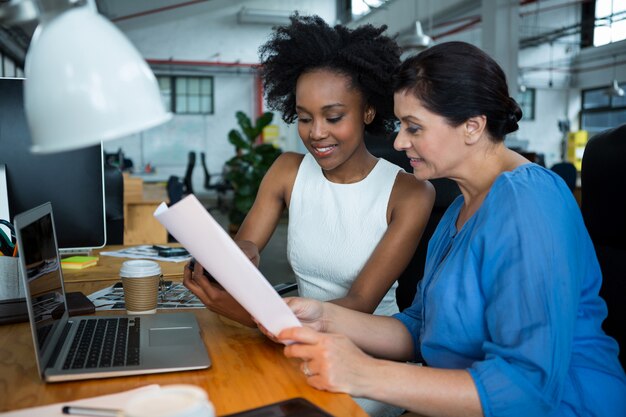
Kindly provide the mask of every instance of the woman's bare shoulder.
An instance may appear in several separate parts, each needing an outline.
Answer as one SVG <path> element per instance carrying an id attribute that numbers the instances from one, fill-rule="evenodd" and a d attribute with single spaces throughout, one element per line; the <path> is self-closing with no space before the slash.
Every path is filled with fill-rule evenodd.
<path id="1" fill-rule="evenodd" d="M 407 205 L 412 205 L 417 204 L 422 207 L 432 207 L 435 199 L 435 190 L 433 186 L 429 181 L 419 180 L 411 174 L 406 172 L 399 172 L 394 185 L 390 201 L 391 207 L 397 207 Z"/>
<path id="2" fill-rule="evenodd" d="M 301 163 L 305 155 L 299 153 L 293 152 L 284 152 L 277 158 L 272 167 L 272 170 L 280 174 L 295 174 L 298 170 Z"/>
<path id="3" fill-rule="evenodd" d="M 397 187 L 400 191 L 417 195 L 422 198 L 430 198 L 434 199 L 435 195 L 435 190 L 433 185 L 429 181 L 423 180 L 419 180 L 412 174 L 405 172 L 399 172 L 396 178 L 394 189 Z"/>
<path id="4" fill-rule="evenodd" d="M 285 152 L 280 155 L 272 165 L 263 181 L 262 188 L 274 195 L 279 196 L 288 203 L 290 198 L 291 191 L 293 187 L 297 173 L 304 156 L 305 155 L 293 152 Z"/>

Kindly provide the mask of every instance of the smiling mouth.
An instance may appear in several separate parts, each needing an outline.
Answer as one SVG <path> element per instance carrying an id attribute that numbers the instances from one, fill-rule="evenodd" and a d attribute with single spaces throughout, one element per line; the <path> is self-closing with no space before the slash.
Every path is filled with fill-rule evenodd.
<path id="1" fill-rule="evenodd" d="M 419 164 L 424 162 L 424 159 L 422 158 L 409 158 L 410 164 L 410 165 L 414 167 L 415 166 Z"/>
<path id="2" fill-rule="evenodd" d="M 312 147 L 316 155 L 320 156 L 324 156 L 328 155 L 333 152 L 333 150 L 338 146 L 336 145 L 329 145 L 331 146 L 321 147 Z"/>

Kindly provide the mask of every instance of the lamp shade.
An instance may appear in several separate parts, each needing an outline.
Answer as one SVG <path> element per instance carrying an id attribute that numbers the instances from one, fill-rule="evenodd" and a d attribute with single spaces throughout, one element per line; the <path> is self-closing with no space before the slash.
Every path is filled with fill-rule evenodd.
<path id="1" fill-rule="evenodd" d="M 416 54 L 429 47 L 432 43 L 432 39 L 428 36 L 424 34 L 421 23 L 420 21 L 415 21 L 415 30 L 411 34 L 399 38 L 398 41 L 399 46 L 401 47 L 403 52 L 401 56 L 401 60 L 405 59 L 409 56 Z"/>
<path id="2" fill-rule="evenodd" d="M 43 22 L 36 30 L 26 57 L 24 94 L 25 110 L 32 137 L 32 151 L 44 153 L 80 148 L 106 140 L 122 137 L 160 124 L 170 119 L 172 115 L 165 111 L 155 76 L 137 51 L 115 26 L 98 14 L 85 7 L 76 7 Z"/>

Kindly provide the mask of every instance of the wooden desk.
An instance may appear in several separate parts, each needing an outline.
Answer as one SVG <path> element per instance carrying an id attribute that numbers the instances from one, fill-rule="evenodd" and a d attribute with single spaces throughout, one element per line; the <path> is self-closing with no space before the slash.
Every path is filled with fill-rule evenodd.
<path id="1" fill-rule="evenodd" d="M 30 330 L 27 323 L 0 326 L 0 411 L 5 411 L 114 393 L 150 384 L 170 384 L 183 383 L 196 385 L 204 389 L 215 406 L 218 416 L 264 405 L 294 397 L 304 397 L 335 416 L 366 416 L 365 412 L 346 394 L 335 394 L 317 390 L 309 386 L 299 367 L 299 361 L 285 358 L 281 346 L 270 341 L 257 330 L 229 324 L 207 309 L 193 309 L 202 330 L 202 336 L 213 363 L 211 368 L 204 370 L 48 384 L 42 383 L 37 373 Z M 79 271 L 64 272 L 67 287 L 74 286 L 78 289 L 103 287 L 116 280 L 119 266 L 125 259 L 102 256 L 98 266 Z M 173 278 L 176 271 L 182 271 L 182 264 L 162 263 L 163 271 Z"/>
<path id="2" fill-rule="evenodd" d="M 63 270 L 65 290 L 66 292 L 79 291 L 89 294 L 99 289 L 112 285 L 119 280 L 119 271 L 123 262 L 130 259 L 107 256 L 100 256 L 100 252 L 105 251 L 115 251 L 125 247 L 121 245 L 114 245 L 92 251 L 94 256 L 99 256 L 99 260 L 97 266 L 79 270 Z M 161 269 L 165 280 L 182 281 L 183 274 L 183 270 L 185 263 L 164 262 L 160 262 Z M 170 246 L 179 246 L 177 243 Z"/>
<path id="3" fill-rule="evenodd" d="M 144 184 L 141 178 L 132 177 L 124 174 L 124 245 L 153 244 L 163 244 L 167 243 L 167 230 L 153 217 L 153 213 L 160 203 L 168 200 L 165 184 L 161 183 L 148 184 Z"/>

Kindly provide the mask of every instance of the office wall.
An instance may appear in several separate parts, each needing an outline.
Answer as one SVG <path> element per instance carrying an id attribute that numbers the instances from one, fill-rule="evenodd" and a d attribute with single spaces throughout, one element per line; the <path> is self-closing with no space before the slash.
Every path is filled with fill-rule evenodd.
<path id="1" fill-rule="evenodd" d="M 171 175 L 183 176 L 187 161 L 187 153 L 191 150 L 206 152 L 209 172 L 220 173 L 223 163 L 234 154 L 234 149 L 227 140 L 229 130 L 237 127 L 235 112 L 241 110 L 250 115 L 255 113 L 258 90 L 253 73 L 247 68 L 223 68 L 223 63 L 258 63 L 258 47 L 270 36 L 272 24 L 238 24 L 236 15 L 243 5 L 253 9 L 289 11 L 297 9 L 303 14 L 317 14 L 330 22 L 334 22 L 336 13 L 335 2 L 331 0 L 268 0 L 262 1 L 212 0 L 175 9 L 133 18 L 114 21 L 147 60 L 195 61 L 198 65 L 159 66 L 158 72 L 175 74 L 184 67 L 184 72 L 214 76 L 214 103 L 215 113 L 211 115 L 175 115 L 172 121 L 167 124 L 133 136 L 105 143 L 105 150 L 112 152 L 121 147 L 127 156 L 131 157 L 137 166 L 149 163 L 157 169 L 156 179 L 166 179 Z M 275 114 L 275 122 L 280 126 L 281 146 L 286 150 L 302 149 L 294 126 L 288 126 L 283 123 L 279 114 Z M 203 176 L 200 167 L 196 164 L 193 180 L 195 192 L 203 192 Z M 124 16 L 124 7 L 132 7 L 122 0 L 114 8 L 119 15 Z"/>
<path id="2" fill-rule="evenodd" d="M 298 9 L 302 13 L 317 13 L 329 21 L 334 21 L 336 2 L 307 0 L 291 1 L 281 0 L 259 1 L 213 0 L 164 12 L 116 22 L 147 59 L 197 60 L 206 63 L 240 62 L 257 63 L 257 48 L 270 34 L 270 25 L 237 24 L 236 14 L 243 4 L 251 8 L 286 10 Z M 560 159 L 562 134 L 558 129 L 558 121 L 567 117 L 573 130 L 578 128 L 581 89 L 607 85 L 613 77 L 611 59 L 621 62 L 616 69 L 618 80 L 626 80 L 626 67 L 623 43 L 579 52 L 578 37 L 574 35 L 522 49 L 519 53 L 520 76 L 518 82 L 536 90 L 535 120 L 522 120 L 519 131 L 509 138 L 516 143 L 527 143 L 527 150 L 544 153 L 548 167 Z M 143 155 L 143 163 L 151 162 L 164 175 L 183 175 L 188 149 L 207 150 L 209 170 L 216 173 L 233 151 L 226 139 L 228 131 L 235 126 L 234 112 L 241 109 L 251 115 L 255 110 L 256 90 L 252 76 L 245 71 L 224 71 L 208 66 L 198 70 L 215 76 L 215 114 L 207 116 L 188 116 L 176 115 L 170 124 L 134 137 L 105 145 L 107 150 L 114 150 L 121 145 L 136 160 Z M 461 40 L 480 46 L 483 34 L 481 24 L 467 24 L 481 15 L 481 2 L 474 0 L 452 0 L 430 1 L 396 0 L 349 25 L 353 27 L 364 23 L 387 24 L 389 35 L 405 34 L 412 30 L 415 20 L 421 20 L 425 30 L 439 41 Z M 554 29 L 575 25 L 580 15 L 580 3 L 560 0 L 545 0 L 520 7 L 520 40 Z M 283 125 L 277 114 L 275 119 L 280 125 L 283 149 L 303 150 L 295 127 Z M 200 190 L 202 177 L 198 168 L 194 182 Z M 601 69 L 587 70 L 598 62 Z M 119 0 L 121 10 L 129 4 Z"/>

